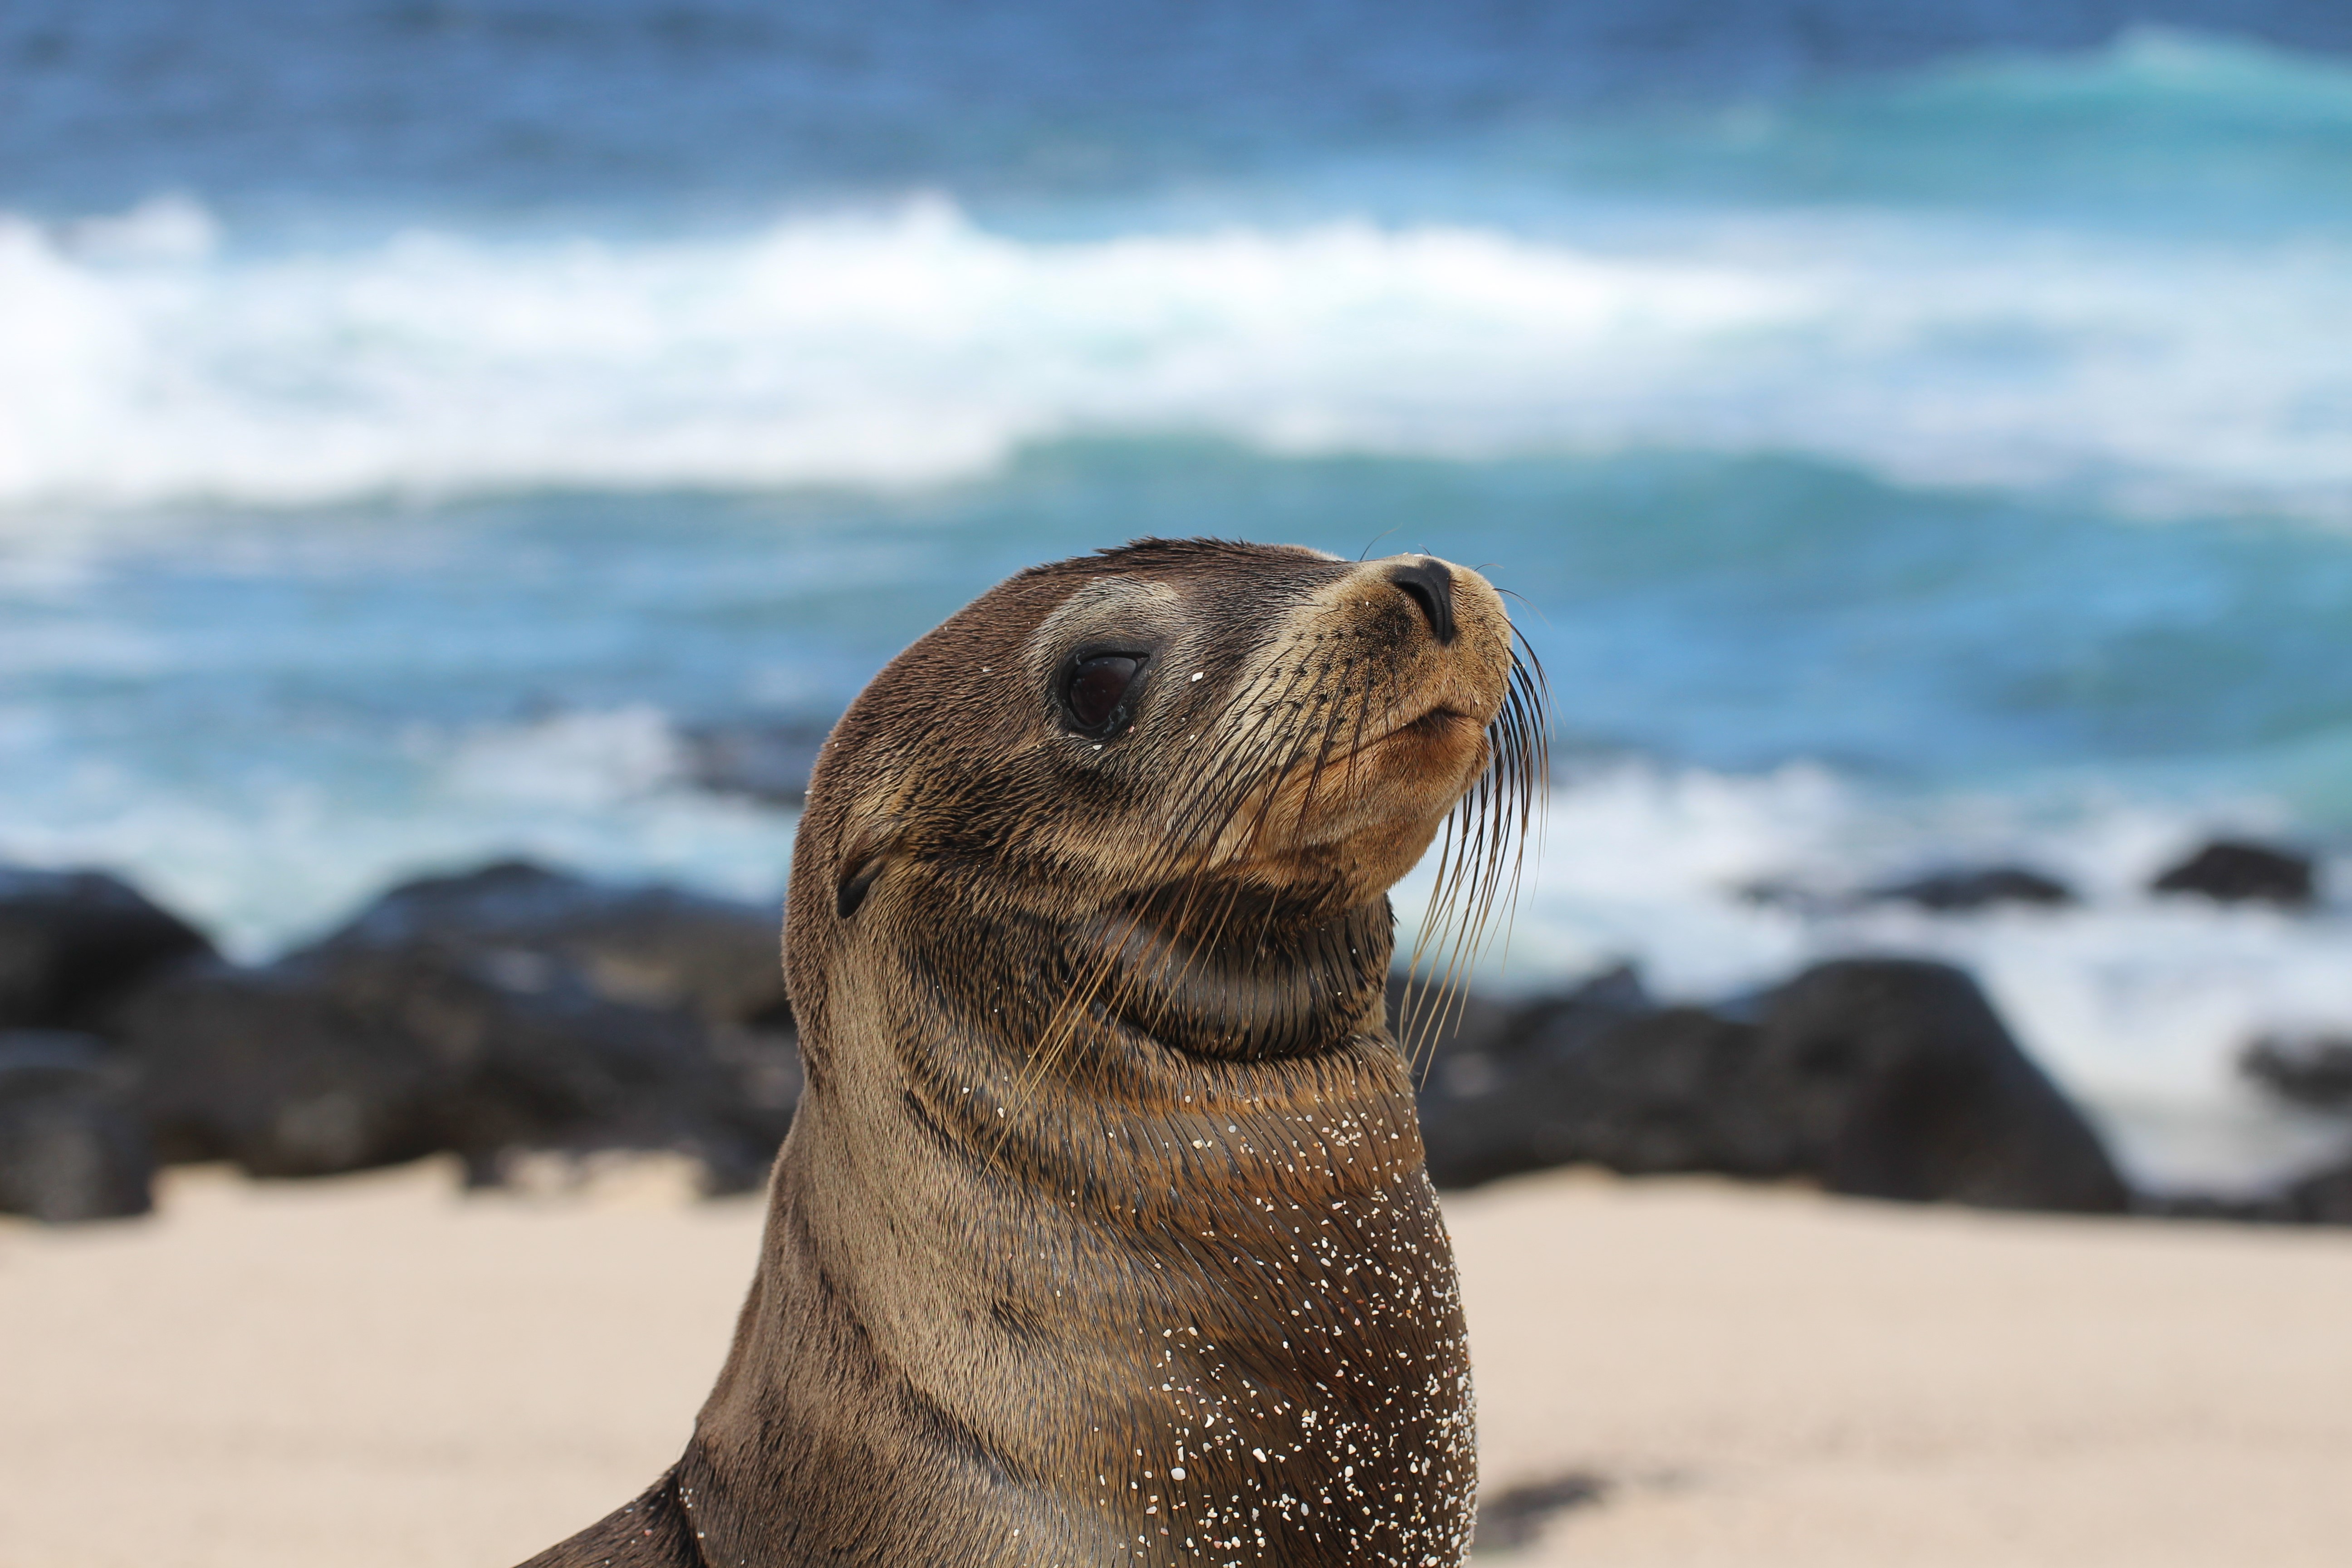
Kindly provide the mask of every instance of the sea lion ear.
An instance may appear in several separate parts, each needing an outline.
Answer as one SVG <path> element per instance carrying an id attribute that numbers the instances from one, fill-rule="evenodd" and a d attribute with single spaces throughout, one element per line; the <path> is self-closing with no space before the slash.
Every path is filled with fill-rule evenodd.
<path id="1" fill-rule="evenodd" d="M 845 921 L 855 913 L 886 868 L 899 841 L 899 826 L 895 819 L 887 817 L 869 822 L 852 835 L 840 862 L 841 871 L 836 889 L 836 915 Z"/>

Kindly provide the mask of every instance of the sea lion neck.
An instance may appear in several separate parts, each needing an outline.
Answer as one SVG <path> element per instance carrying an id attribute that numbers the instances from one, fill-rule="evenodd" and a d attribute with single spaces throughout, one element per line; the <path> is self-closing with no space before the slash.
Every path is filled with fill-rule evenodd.
<path id="1" fill-rule="evenodd" d="M 924 996 L 934 1027 L 893 1047 L 918 1077 L 946 1054 L 981 1081 L 1055 1082 L 1058 1093 L 1085 1097 L 1117 1082 L 1138 1093 L 1154 1080 L 1187 1081 L 1206 1064 L 1265 1064 L 1325 1056 L 1382 1037 L 1386 980 L 1394 948 L 1393 912 L 1385 892 L 1349 903 L 1329 879 L 1273 886 L 1249 879 L 1192 878 L 1078 906 L 1070 884 L 1038 873 L 982 880 L 915 866 L 905 874 L 935 918 L 894 930 L 888 950 L 870 961 L 903 969 L 907 988 Z"/>
<path id="2" fill-rule="evenodd" d="M 1246 887 L 1207 890 L 1188 886 L 1161 890 L 1106 912 L 1075 934 L 1082 961 L 1108 971 L 1097 1004 L 1104 1015 L 1187 1057 L 1259 1062 L 1327 1052 L 1375 1032 L 1393 942 L 1393 919 L 1386 896 L 1337 910 L 1312 900 Z"/>
<path id="3" fill-rule="evenodd" d="M 1067 1036 L 1053 1035 L 1069 981 L 1098 967 L 1072 951 L 1053 979 L 978 957 L 1034 958 L 1034 934 L 948 906 L 929 941 L 901 940 L 854 968 L 835 1000 L 835 1070 L 813 1081 L 777 1174 L 762 1268 L 730 1361 L 679 1474 L 709 1562 L 950 1562 L 997 1568 L 1228 1562 L 1325 1568 L 1452 1564 L 1461 1558 L 1475 1480 L 1465 1341 L 1445 1236 L 1424 1172 L 1404 1059 L 1381 1024 L 1379 990 L 1346 989 L 1360 1025 L 1329 1048 L 1286 1056 L 1194 1055 L 1111 1008 L 1081 1008 Z M 823 1478 L 852 1473 L 927 1503 L 921 1528 L 870 1549 L 884 1523 L 830 1502 Z M 1375 981 L 1386 968 L 1388 909 L 1381 900 L 1280 938 L 1313 947 L 1360 937 Z M 1137 1006 L 1183 1009 L 1181 985 L 1139 991 Z M 1225 942 L 1207 944 L 1213 963 L 1247 963 Z M 824 1346 L 826 1377 L 807 1377 L 808 1346 Z M 762 1554 L 782 1530 L 801 1555 Z M 930 1556 L 944 1527 L 958 1544 L 953 1558 Z M 796 1436 L 814 1427 L 836 1446 L 812 1450 Z"/>

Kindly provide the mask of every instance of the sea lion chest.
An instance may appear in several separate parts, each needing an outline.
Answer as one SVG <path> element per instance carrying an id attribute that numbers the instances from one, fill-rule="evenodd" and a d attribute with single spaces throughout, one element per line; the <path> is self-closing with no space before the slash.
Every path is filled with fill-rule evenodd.
<path id="1" fill-rule="evenodd" d="M 932 1042 L 893 1082 L 835 1081 L 803 1111 L 787 1158 L 751 1342 L 772 1347 L 774 1367 L 731 1366 L 702 1423 L 735 1444 L 707 1450 L 709 1490 L 734 1468 L 785 1475 L 759 1508 L 712 1510 L 729 1525 L 712 1563 L 1192 1563 L 1443 1564 L 1461 1560 L 1475 1479 L 1468 1363 L 1452 1260 L 1392 1044 L 1373 1035 L 1342 1059 L 1193 1073 L 1193 1089 L 1153 1099 L 1139 1089 L 1000 1104 L 1009 1087 Z M 900 1518 L 877 1521 L 841 1506 L 845 1475 L 899 1499 Z M 887 1140 L 860 1133 L 857 1108 L 889 1109 L 898 1125 Z M 798 1542 L 790 1556 L 748 1536 L 776 1525 Z M 801 1163 L 823 1168 L 824 1182 L 791 1183 Z M 802 1464 L 775 1466 L 777 1447 L 799 1450 Z"/>

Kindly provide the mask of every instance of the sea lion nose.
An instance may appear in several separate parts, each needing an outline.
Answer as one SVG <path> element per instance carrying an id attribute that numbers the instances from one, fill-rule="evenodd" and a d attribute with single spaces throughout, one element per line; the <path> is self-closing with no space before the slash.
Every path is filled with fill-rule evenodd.
<path id="1" fill-rule="evenodd" d="M 1414 563 L 1394 568 L 1390 574 L 1390 580 L 1418 604 L 1437 642 L 1450 645 L 1458 634 L 1454 609 L 1452 575 L 1445 563 L 1433 558 L 1424 557 Z"/>

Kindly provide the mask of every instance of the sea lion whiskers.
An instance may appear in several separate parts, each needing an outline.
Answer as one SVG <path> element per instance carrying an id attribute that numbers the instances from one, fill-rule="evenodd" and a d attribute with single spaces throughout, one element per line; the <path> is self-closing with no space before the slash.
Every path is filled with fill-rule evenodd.
<path id="1" fill-rule="evenodd" d="M 1533 647 L 1515 626 L 1512 634 L 1525 652 L 1514 648 L 1508 689 L 1501 710 L 1488 728 L 1489 761 L 1486 770 L 1446 822 L 1431 893 L 1406 969 L 1407 979 L 1399 1007 L 1398 1033 L 1417 1074 L 1425 1072 L 1466 988 L 1468 970 L 1483 949 L 1489 921 L 1499 900 L 1507 930 L 1518 896 L 1530 833 L 1539 836 L 1549 781 L 1548 682 Z M 1422 980 L 1423 960 L 1435 952 L 1444 953 L 1444 971 L 1431 983 Z"/>
<path id="2" fill-rule="evenodd" d="M 1465 903 L 1471 916 L 1463 921 L 1449 963 L 1436 1028 L 1442 1030 L 1461 1005 L 1469 965 L 1483 949 L 1498 899 L 1504 908 L 1506 934 L 1519 895 L 1530 832 L 1540 834 L 1541 811 L 1549 785 L 1548 721 L 1549 694 L 1540 664 L 1530 647 L 1524 660 L 1514 657 L 1510 686 L 1490 740 L 1496 748 L 1492 768 L 1465 805 L 1482 814 L 1481 833 L 1493 832 L 1485 858 L 1471 857 L 1478 865 L 1477 879 Z M 1437 1034 L 1433 1033 L 1428 1047 L 1433 1052 Z"/>
<path id="3" fill-rule="evenodd" d="M 1294 812 L 1300 816 L 1309 816 L 1339 755 L 1339 788 L 1344 792 L 1360 763 L 1366 730 L 1377 720 L 1385 730 L 1402 710 L 1397 666 L 1383 661 L 1365 660 L 1361 680 L 1349 679 L 1358 663 L 1339 649 L 1304 656 L 1286 650 L 1276 658 L 1301 657 L 1301 670 L 1313 664 L 1320 679 L 1340 670 L 1339 690 L 1317 699 L 1325 721 L 1320 726 L 1304 725 L 1295 731 L 1300 740 L 1312 740 L 1314 760 Z M 1252 840 L 1287 784 L 1301 749 L 1296 746 L 1279 768 L 1265 768 L 1268 779 L 1260 811 L 1251 820 Z M 1489 754 L 1509 769 L 1525 748 L 1511 737 L 1520 718 L 1516 708 L 1499 716 L 1496 732 L 1504 741 L 1489 747 Z M 1501 824 L 1491 821 L 1491 814 L 1485 814 L 1484 831 L 1496 837 L 1495 858 L 1499 858 Z M 1214 863 L 1203 862 L 1192 880 L 1197 888 Z M 1495 795 L 1491 780 L 1476 792 L 1483 802 Z M 1255 761 L 1245 754 L 1235 758 L 1245 770 Z M 1221 932 L 1223 910 L 1220 921 L 1212 926 L 1212 940 Z M 1228 889 L 1225 904 L 1234 901 L 1238 891 Z M 1180 918 L 1192 915 L 1190 902 L 1180 910 Z M 1471 924 L 1477 924 L 1481 910 L 1473 909 Z M 1279 701 L 1266 704 L 1270 712 L 1285 705 Z M 1487 857 L 1475 853 L 1469 858 L 1474 862 Z M 1478 902 L 1491 902 L 1491 889 Z M 1345 751 L 1339 751 L 1343 733 L 1346 737 Z M 1449 886 L 1441 894 L 1459 891 Z M 1476 889 L 1475 879 L 1465 885 Z"/>
<path id="4" fill-rule="evenodd" d="M 1187 950 L 1183 964 L 1166 984 L 1171 989 L 1180 988 L 1202 957 L 1219 944 L 1243 893 L 1240 882 L 1228 883 L 1223 904 L 1214 921 Z M 1314 765 L 1302 792 L 1297 814 L 1302 819 L 1311 813 L 1316 788 L 1329 760 L 1341 710 L 1339 702 L 1326 703 L 1327 715 L 1317 748 Z M 1266 785 L 1266 807 L 1253 828 L 1253 840 L 1305 749 L 1306 731 L 1302 730 L 1291 756 L 1275 770 Z M 1178 930 L 1187 926 L 1207 868 L 1189 879 L 1185 907 L 1178 913 Z M 1264 909 L 1258 942 L 1262 942 L 1274 920 L 1276 909 L 1270 901 Z M 1360 738 L 1369 703 L 1370 681 L 1358 706 L 1357 731 Z M 1352 775 L 1354 758 L 1352 750 L 1343 761 Z M 1328 661 L 1318 673 L 1328 672 Z"/>
<path id="5" fill-rule="evenodd" d="M 1401 1015 L 1408 1057 L 1418 1073 L 1424 1071 L 1465 989 L 1469 970 L 1484 945 L 1484 934 L 1496 898 L 1508 836 L 1495 807 L 1507 782 L 1489 777 L 1448 821 L 1430 901 L 1407 968 L 1408 981 Z M 1418 978 L 1423 957 L 1433 950 L 1444 952 L 1444 969 L 1426 993 Z M 1518 849 L 1511 849 L 1510 889 L 1516 900 Z"/>

